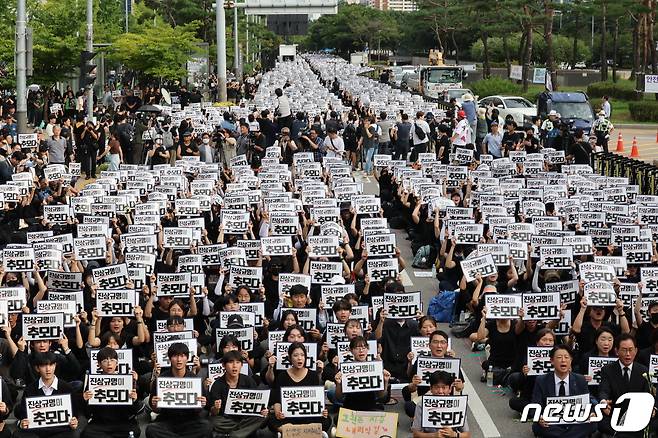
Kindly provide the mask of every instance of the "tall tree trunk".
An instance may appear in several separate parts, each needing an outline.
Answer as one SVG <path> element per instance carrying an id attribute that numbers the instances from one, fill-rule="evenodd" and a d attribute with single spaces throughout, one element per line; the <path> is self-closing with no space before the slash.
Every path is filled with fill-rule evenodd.
<path id="1" fill-rule="evenodd" d="M 508 79 L 511 72 L 511 61 L 508 44 L 507 37 L 507 33 L 503 32 L 502 41 L 503 49 L 507 71 L 507 77 Z"/>
<path id="2" fill-rule="evenodd" d="M 578 45 L 579 23 L 580 15 L 577 11 L 575 17 L 575 26 L 576 30 L 573 39 L 572 53 L 571 60 L 571 67 L 573 68 L 578 60 L 577 61 L 578 49 Z"/>
<path id="3" fill-rule="evenodd" d="M 634 78 L 634 76 L 641 72 L 640 67 L 639 31 L 640 23 L 640 16 L 634 17 L 635 23 L 633 27 L 632 43 L 633 51 L 633 68 L 631 73 L 631 77 Z"/>
<path id="4" fill-rule="evenodd" d="M 648 0 L 649 6 L 650 11 L 647 17 L 648 31 L 647 30 L 648 39 L 647 44 L 647 48 L 649 52 L 649 56 L 651 63 L 651 70 L 652 74 L 658 74 L 658 57 L 656 49 L 656 44 L 654 34 L 654 28 L 656 12 L 656 0 Z M 658 93 L 657 98 L 658 100 Z"/>
<path id="5" fill-rule="evenodd" d="M 612 57 L 613 61 L 612 68 L 612 78 L 613 82 L 617 83 L 617 73 L 618 51 L 618 40 L 619 22 L 619 18 L 615 19 L 615 24 L 613 34 L 613 53 Z"/>
<path id="6" fill-rule="evenodd" d="M 486 30 L 481 31 L 481 39 L 483 43 L 483 79 L 488 79 L 490 76 L 490 62 L 489 53 L 488 38 L 488 34 Z"/>
<path id="7" fill-rule="evenodd" d="M 451 37 L 452 41 L 455 51 L 455 61 L 456 65 L 459 65 L 460 63 L 459 54 L 460 56 L 459 49 L 455 37 L 455 30 L 454 28 L 451 32 Z"/>
<path id="8" fill-rule="evenodd" d="M 554 10 L 552 6 L 552 0 L 544 0 L 545 11 L 544 32 L 544 36 L 546 43 L 546 64 L 554 90 L 557 90 L 557 75 L 554 57 L 553 40 L 553 26 Z"/>
<path id="9" fill-rule="evenodd" d="M 533 35 L 533 24 L 532 20 L 533 18 L 531 14 L 528 6 L 523 6 L 524 12 L 527 21 L 525 26 L 526 38 L 526 46 L 524 55 L 524 59 L 522 65 L 522 77 L 523 91 L 526 92 L 528 91 L 528 83 L 529 67 L 532 57 Z"/>
<path id="10" fill-rule="evenodd" d="M 605 82 L 608 78 L 607 53 L 607 24 L 606 26 L 607 5 L 606 1 L 601 1 L 601 12 L 602 16 L 601 23 L 601 46 L 600 50 L 601 58 L 601 80 Z"/>
<path id="11" fill-rule="evenodd" d="M 434 15 L 434 22 L 433 29 L 438 43 L 438 47 L 441 52 L 444 53 L 444 49 L 443 42 L 441 36 L 441 30 L 439 25 L 438 20 L 436 15 Z"/>
<path id="12" fill-rule="evenodd" d="M 526 48 L 526 35 L 525 31 L 521 33 L 521 36 L 517 55 L 517 59 L 520 65 L 523 61 Z"/>

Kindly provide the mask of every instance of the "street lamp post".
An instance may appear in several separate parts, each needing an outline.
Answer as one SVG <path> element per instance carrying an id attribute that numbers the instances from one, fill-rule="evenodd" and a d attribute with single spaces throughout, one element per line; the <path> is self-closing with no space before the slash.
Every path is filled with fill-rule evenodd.
<path id="1" fill-rule="evenodd" d="M 238 8 L 233 3 L 233 9 L 234 15 L 233 13 L 234 21 L 233 25 L 234 47 L 234 70 L 236 79 L 240 80 L 240 58 L 239 43 L 238 20 Z"/>
<path id="2" fill-rule="evenodd" d="M 86 44 L 86 50 L 89 52 L 93 52 L 93 0 L 87 0 L 86 21 L 87 21 Z M 94 106 L 93 99 L 94 94 L 93 89 L 93 84 L 89 84 L 86 91 L 87 97 L 87 114 L 88 120 L 91 120 L 93 116 L 93 110 Z"/>
<path id="3" fill-rule="evenodd" d="M 226 37 L 225 33 L 226 29 L 226 20 L 223 0 L 216 0 L 216 23 L 217 45 L 217 75 L 220 101 L 227 101 L 227 87 L 226 64 Z"/>
<path id="4" fill-rule="evenodd" d="M 27 116 L 26 73 L 26 0 L 17 0 L 16 37 L 16 96 L 17 100 L 16 105 L 17 127 L 18 133 L 27 133 Z"/>

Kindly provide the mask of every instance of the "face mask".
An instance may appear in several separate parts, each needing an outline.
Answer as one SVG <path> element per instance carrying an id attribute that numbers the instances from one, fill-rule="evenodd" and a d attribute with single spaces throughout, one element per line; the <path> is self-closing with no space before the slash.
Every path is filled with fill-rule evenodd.
<path id="1" fill-rule="evenodd" d="M 201 140 L 203 141 L 202 142 L 205 144 L 209 144 L 210 140 L 211 139 L 205 138 Z"/>
<path id="2" fill-rule="evenodd" d="M 650 314 L 650 321 L 654 324 L 658 324 L 658 313 L 654 313 Z"/>
<path id="3" fill-rule="evenodd" d="M 7 285 L 10 287 L 14 287 L 18 285 L 18 281 L 16 280 L 9 280 L 11 281 L 7 281 Z"/>
<path id="4" fill-rule="evenodd" d="M 169 130 L 169 126 L 164 126 L 163 129 L 164 131 L 168 131 Z"/>
<path id="5" fill-rule="evenodd" d="M 600 121 L 601 120 L 605 119 L 605 116 L 599 116 Z"/>

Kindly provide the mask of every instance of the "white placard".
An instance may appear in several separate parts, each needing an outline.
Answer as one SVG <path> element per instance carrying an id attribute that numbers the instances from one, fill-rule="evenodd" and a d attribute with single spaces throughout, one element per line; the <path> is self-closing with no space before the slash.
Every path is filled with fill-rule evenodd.
<path id="1" fill-rule="evenodd" d="M 42 397 L 25 397 L 28 425 L 28 429 L 35 429 L 56 427 L 60 426 L 64 427 L 68 427 L 73 415 L 71 396 L 69 393 L 64 395 L 54 395 Z"/>
<path id="2" fill-rule="evenodd" d="M 202 396 L 202 382 L 200 378 L 186 378 L 164 377 L 159 377 L 156 381 L 156 394 L 159 398 L 157 405 L 158 408 L 192 409 L 202 408 L 203 406 L 198 398 Z"/>

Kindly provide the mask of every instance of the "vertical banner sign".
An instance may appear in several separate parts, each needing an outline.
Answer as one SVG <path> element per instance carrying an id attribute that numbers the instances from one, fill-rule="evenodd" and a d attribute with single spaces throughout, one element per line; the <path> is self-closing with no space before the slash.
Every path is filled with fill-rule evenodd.
<path id="1" fill-rule="evenodd" d="M 325 395 L 323 386 L 298 386 L 293 387 L 281 387 L 281 404 L 282 412 L 287 418 L 304 417 L 320 417 L 325 407 Z"/>
<path id="2" fill-rule="evenodd" d="M 422 398 L 422 427 L 442 429 L 443 428 L 455 428 L 464 426 L 468 400 L 468 396 L 440 396 L 424 395 Z"/>
<path id="3" fill-rule="evenodd" d="M 528 347 L 527 352 L 527 365 L 529 369 L 528 376 L 532 376 L 543 375 L 553 370 L 552 364 L 550 360 L 550 352 L 553 347 Z"/>
<path id="4" fill-rule="evenodd" d="M 649 371 L 649 375 L 653 384 L 658 383 L 658 355 L 652 354 L 651 356 L 650 354 Z"/>

